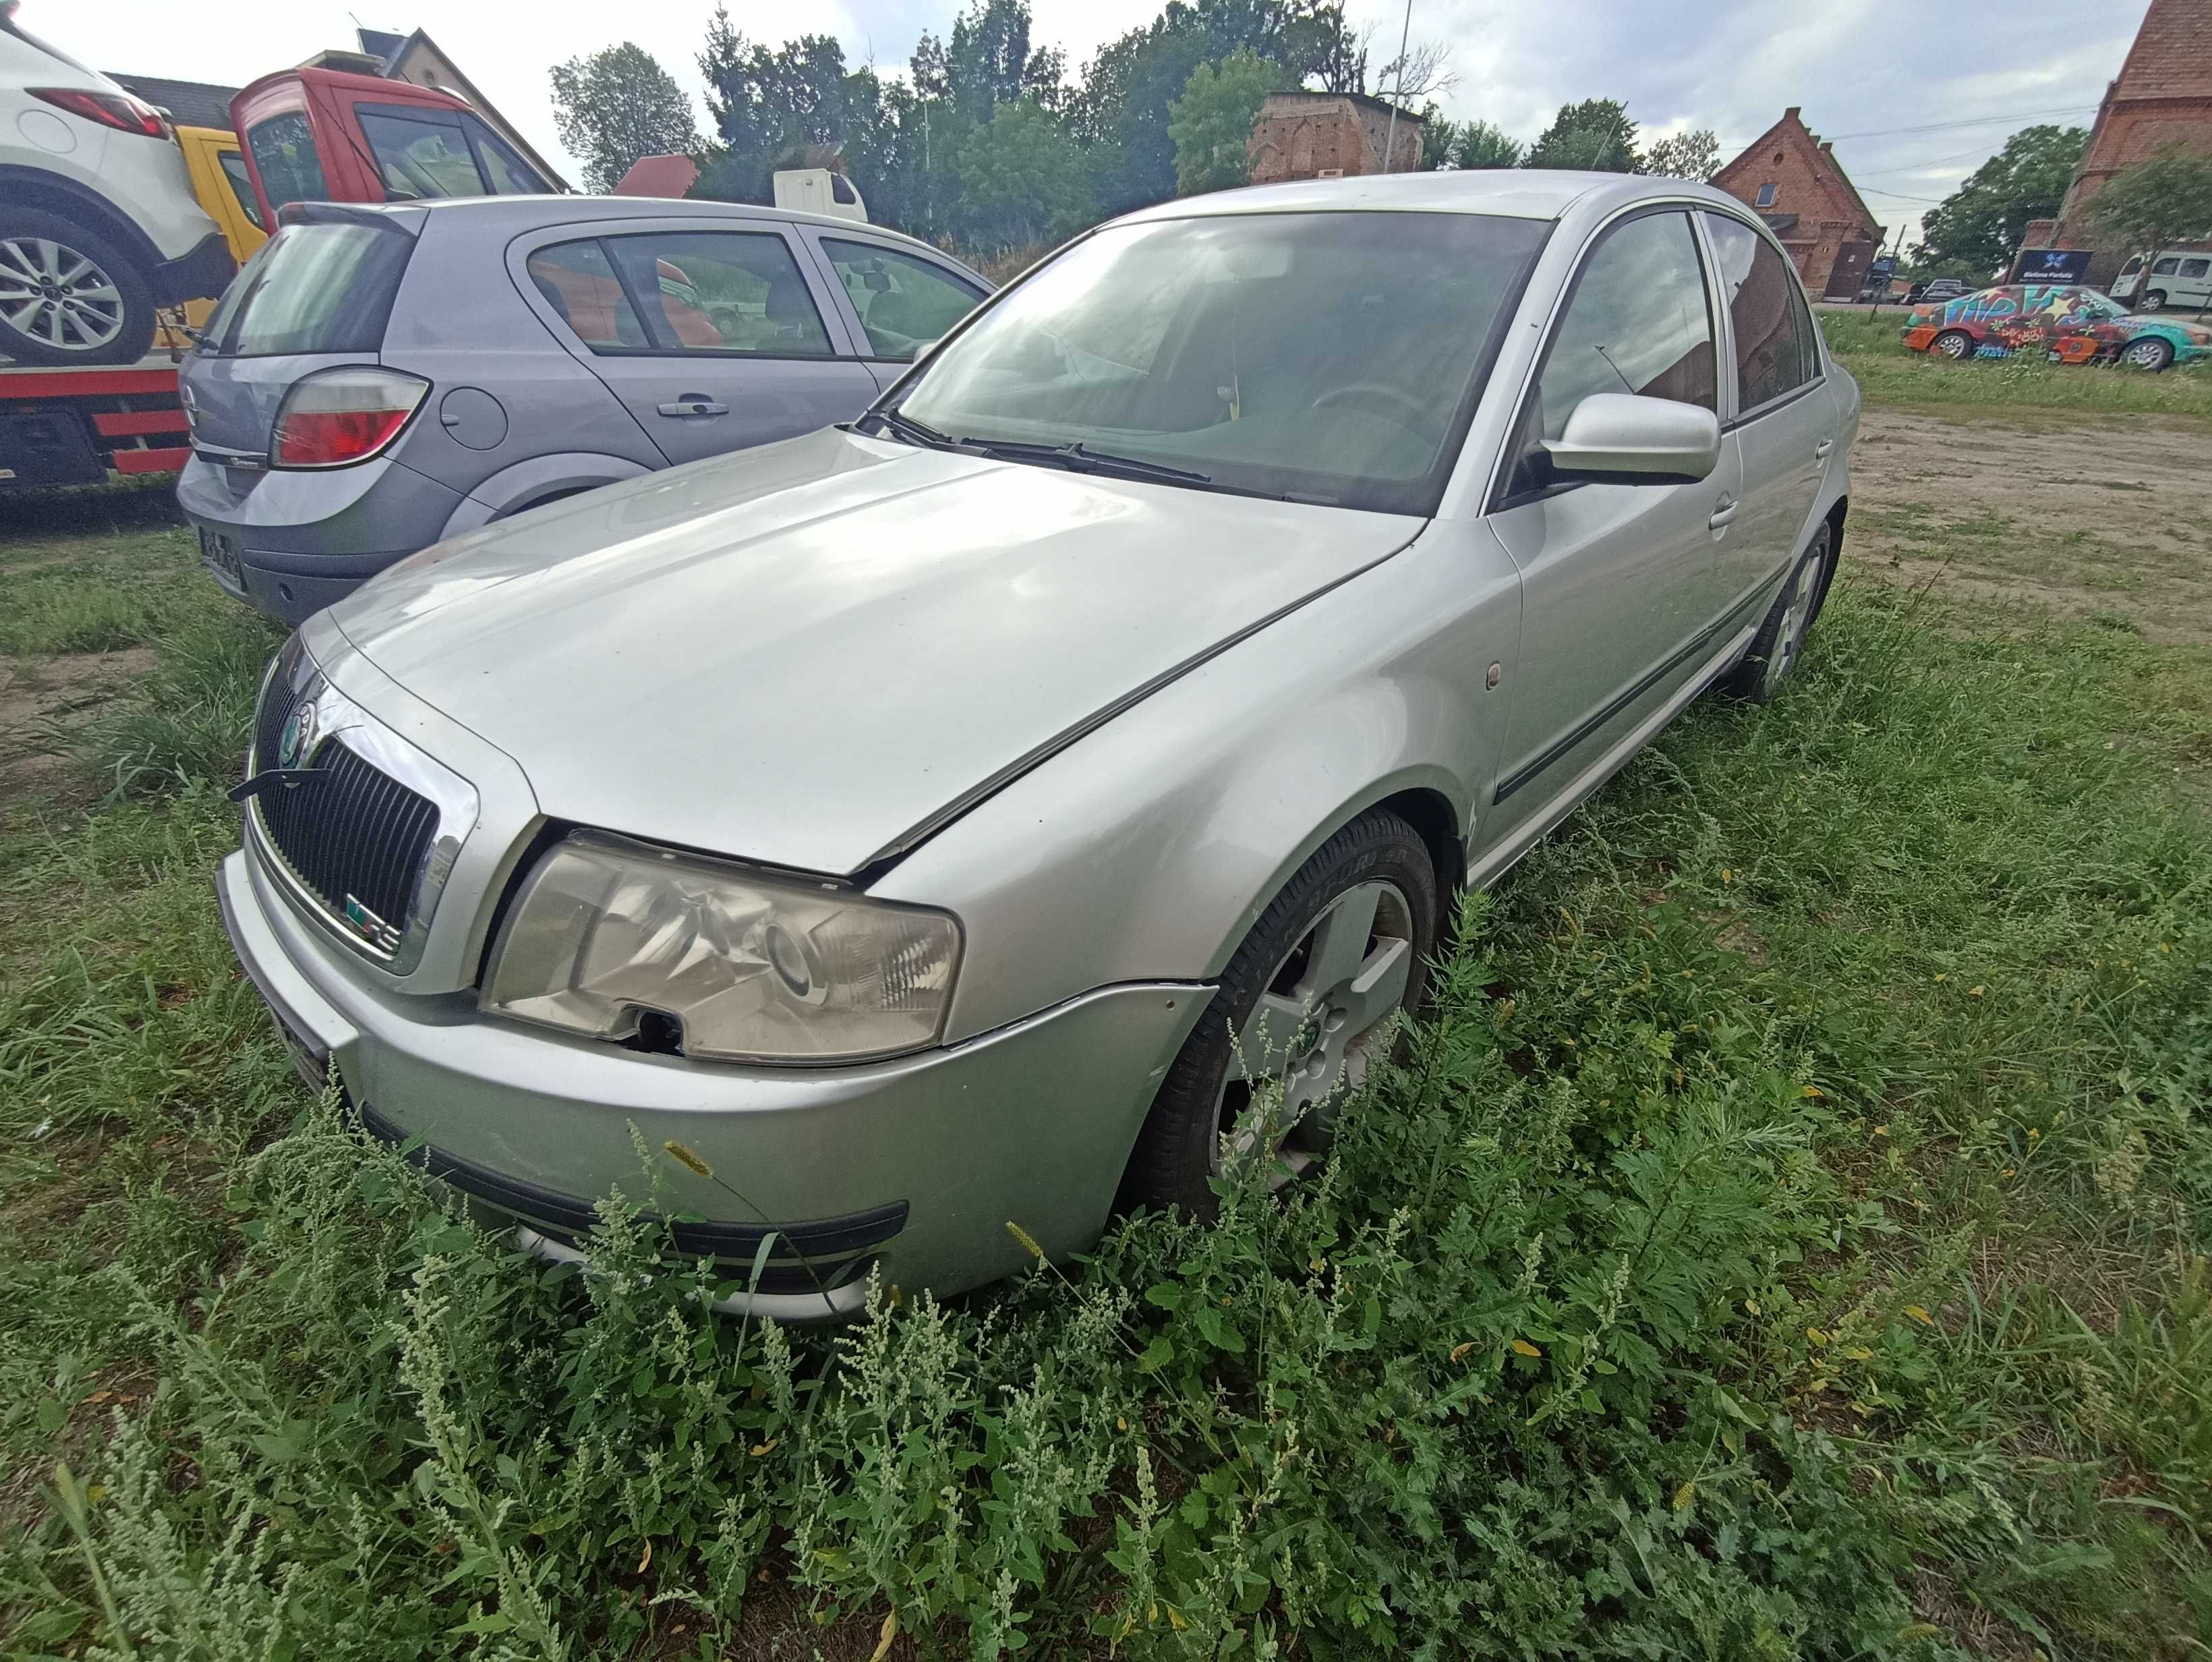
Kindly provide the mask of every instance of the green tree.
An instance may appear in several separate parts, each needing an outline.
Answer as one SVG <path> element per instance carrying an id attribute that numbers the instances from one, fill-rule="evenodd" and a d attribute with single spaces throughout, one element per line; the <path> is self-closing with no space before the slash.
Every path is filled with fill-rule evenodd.
<path id="1" fill-rule="evenodd" d="M 582 162 L 586 180 L 595 191 L 609 191 L 641 155 L 690 153 L 700 148 L 701 140 L 690 98 L 652 55 L 633 43 L 625 42 L 556 66 L 550 70 L 556 129 L 564 146 Z"/>
<path id="2" fill-rule="evenodd" d="M 1081 149 L 1060 118 L 1031 97 L 997 107 L 990 121 L 969 129 L 956 159 L 961 182 L 961 210 L 952 228 L 971 248 L 1006 250 L 1066 237 L 1095 217 L 1089 174 Z"/>
<path id="3" fill-rule="evenodd" d="M 1656 141 L 1644 158 L 1642 172 L 1654 176 L 1702 181 L 1710 180 L 1723 164 L 1717 135 L 1710 129 L 1698 129 Z"/>
<path id="4" fill-rule="evenodd" d="M 1427 168 L 1492 169 L 1517 167 L 1522 164 L 1524 147 L 1492 123 L 1478 119 L 1455 124 L 1444 119 L 1431 106 L 1425 111 L 1423 167 Z"/>
<path id="5" fill-rule="evenodd" d="M 1589 99 L 1577 104 L 1562 106 L 1555 119 L 1530 148 L 1523 163 L 1525 167 L 1630 173 L 1638 172 L 1640 159 L 1636 147 L 1637 125 L 1627 117 L 1625 103 L 1614 99 Z"/>
<path id="6" fill-rule="evenodd" d="M 1912 259 L 1919 266 L 1987 275 L 2006 265 L 2021 246 L 2028 222 L 2055 216 L 2079 166 L 2088 137 L 2082 128 L 2042 125 L 2024 129 L 2009 137 L 2002 149 L 1970 174 L 1959 188 L 1924 216 Z"/>
<path id="7" fill-rule="evenodd" d="M 1215 65 L 1200 64 L 1192 72 L 1182 96 L 1169 106 L 1168 131 L 1174 143 L 1178 192 L 1186 195 L 1236 187 L 1249 182 L 1249 143 L 1256 119 L 1267 95 L 1288 84 L 1287 73 L 1279 64 L 1241 47 Z"/>
<path id="8" fill-rule="evenodd" d="M 2102 234 L 2124 243 L 2130 253 L 2148 255 L 2175 243 L 2212 238 L 2212 155 L 2173 143 L 2160 149 L 2148 159 L 2113 176 L 2093 198 L 2087 215 L 2093 227 Z"/>

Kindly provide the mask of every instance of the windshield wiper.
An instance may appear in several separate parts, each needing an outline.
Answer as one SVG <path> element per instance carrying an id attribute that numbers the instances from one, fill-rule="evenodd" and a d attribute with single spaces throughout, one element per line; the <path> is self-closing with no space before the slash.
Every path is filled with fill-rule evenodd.
<path id="1" fill-rule="evenodd" d="M 969 441 L 954 438 L 918 420 L 906 416 L 895 407 L 872 411 L 870 417 L 907 442 L 927 447 L 969 454 L 980 454 L 979 447 Z"/>
<path id="2" fill-rule="evenodd" d="M 1014 460 L 1033 460 L 1056 463 L 1075 472 L 1117 473 L 1130 477 L 1198 484 L 1212 484 L 1212 475 L 1149 460 L 1091 449 L 1079 441 L 1059 446 L 1027 441 L 969 439 L 963 442 L 988 454 Z"/>

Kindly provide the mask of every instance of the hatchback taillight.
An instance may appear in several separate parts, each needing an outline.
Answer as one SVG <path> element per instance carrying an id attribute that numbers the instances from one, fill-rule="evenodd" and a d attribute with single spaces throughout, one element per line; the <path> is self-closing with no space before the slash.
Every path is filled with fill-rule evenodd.
<path id="1" fill-rule="evenodd" d="M 404 429 L 428 391 L 430 383 L 413 375 L 378 367 L 333 368 L 303 379 L 290 387 L 276 415 L 271 444 L 271 463 L 276 467 L 313 468 L 343 466 L 372 458 L 389 446 Z"/>
<path id="2" fill-rule="evenodd" d="M 161 112 L 130 95 L 88 89 L 65 88 L 26 88 L 30 95 L 80 117 L 114 129 L 161 139 L 172 138 L 173 130 Z"/>

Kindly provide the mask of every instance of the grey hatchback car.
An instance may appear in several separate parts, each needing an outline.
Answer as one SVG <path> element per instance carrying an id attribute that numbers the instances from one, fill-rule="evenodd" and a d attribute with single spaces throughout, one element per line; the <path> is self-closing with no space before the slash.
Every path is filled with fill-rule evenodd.
<path id="1" fill-rule="evenodd" d="M 802 434 L 860 415 L 912 360 L 989 293 L 984 278 L 924 244 L 877 227 L 740 204 L 649 199 L 532 197 L 363 205 L 299 203 L 232 284 L 179 374 L 193 451 L 178 488 L 213 575 L 234 595 L 283 621 L 299 623 L 405 555 L 528 508 L 665 467 Z"/>

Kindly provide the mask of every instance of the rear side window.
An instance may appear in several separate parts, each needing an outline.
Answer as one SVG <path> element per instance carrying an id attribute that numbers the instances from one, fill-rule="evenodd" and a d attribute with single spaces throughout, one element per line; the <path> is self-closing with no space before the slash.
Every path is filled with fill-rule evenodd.
<path id="1" fill-rule="evenodd" d="M 2179 274 L 2186 278 L 2203 278 L 2207 276 L 2208 269 L 2212 269 L 2212 262 L 2205 259 L 2189 259 L 2181 262 Z"/>
<path id="2" fill-rule="evenodd" d="M 447 119 L 419 119 L 392 109 L 374 110 L 361 107 L 356 116 L 369 145 L 388 199 L 403 200 L 472 197 L 487 193 L 484 184 L 459 123 Z"/>
<path id="3" fill-rule="evenodd" d="M 845 240 L 825 238 L 821 245 L 860 318 L 874 356 L 903 361 L 947 332 L 983 298 L 983 290 L 937 264 L 902 252 Z"/>
<path id="4" fill-rule="evenodd" d="M 252 258 L 227 293 L 204 335 L 205 350 L 238 356 L 374 352 L 380 349 L 394 295 L 413 247 L 413 239 L 399 230 L 343 223 L 285 226 Z"/>
<path id="5" fill-rule="evenodd" d="M 788 244 L 775 233 L 669 232 L 637 234 L 607 239 L 605 244 L 657 350 L 665 352 L 697 351 L 781 356 L 827 356 L 833 351 L 827 331 Z"/>
<path id="6" fill-rule="evenodd" d="M 629 302 L 611 264 L 598 240 L 561 244 L 538 251 L 528 258 L 527 271 L 538 290 L 585 344 L 597 350 L 645 350 L 649 344 L 640 320 Z"/>
<path id="7" fill-rule="evenodd" d="M 280 209 L 292 201 L 323 201 L 330 196 L 321 161 L 306 113 L 296 109 L 273 115 L 251 127 L 246 139 L 271 208 Z"/>
<path id="8" fill-rule="evenodd" d="M 1796 389 L 1818 374 L 1820 358 L 1800 285 L 1792 268 L 1767 241 L 1742 222 L 1724 216 L 1706 215 L 1733 326 L 1740 412 L 1747 413 Z"/>

